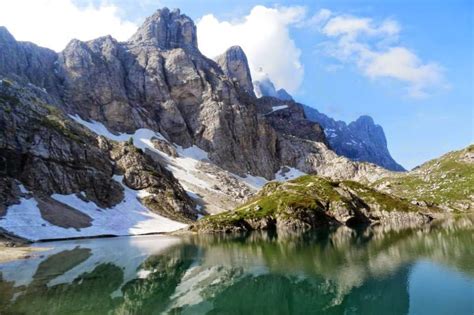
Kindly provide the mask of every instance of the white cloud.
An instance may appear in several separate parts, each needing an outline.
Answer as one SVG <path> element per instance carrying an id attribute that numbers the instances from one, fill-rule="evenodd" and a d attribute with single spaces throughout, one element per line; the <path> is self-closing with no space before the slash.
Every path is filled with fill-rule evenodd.
<path id="1" fill-rule="evenodd" d="M 363 18 L 345 15 L 333 15 L 320 26 L 321 33 L 334 40 L 323 43 L 324 51 L 342 62 L 349 63 L 354 63 L 363 74 L 371 79 L 386 78 L 398 80 L 406 84 L 409 95 L 413 97 L 427 97 L 432 89 L 446 86 L 442 67 L 436 63 L 424 62 L 411 50 L 399 44 L 399 36 L 401 28 L 398 22 L 391 19 L 387 19 L 378 24 L 369 18 Z"/>
<path id="2" fill-rule="evenodd" d="M 30 41 L 42 46 L 58 51 L 62 50 L 71 39 L 89 40 L 106 35 L 111 35 L 119 40 L 126 40 L 136 31 L 137 27 L 134 23 L 120 19 L 117 7 L 104 1 L 100 6 L 96 7 L 91 4 L 82 8 L 77 7 L 72 0 L 1 0 L 0 5 L 0 24 L 7 27 L 17 40 Z"/>
<path id="3" fill-rule="evenodd" d="M 302 83 L 304 72 L 300 59 L 301 52 L 296 46 L 290 35 L 289 28 L 302 22 L 306 13 L 304 7 L 285 7 L 269 8 L 262 6 L 255 6 L 247 16 L 238 21 L 220 21 L 212 14 L 204 16 L 197 22 L 198 42 L 200 50 L 207 56 L 212 58 L 222 53 L 228 48 L 234 45 L 240 45 L 244 50 L 248 58 L 253 78 L 258 79 L 260 67 L 269 75 L 277 88 L 284 88 L 291 92 L 297 90 Z"/>

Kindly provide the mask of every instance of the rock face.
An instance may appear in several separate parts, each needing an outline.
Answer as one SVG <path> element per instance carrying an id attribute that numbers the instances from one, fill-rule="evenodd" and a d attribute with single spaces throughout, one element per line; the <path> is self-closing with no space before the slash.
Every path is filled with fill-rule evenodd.
<path id="1" fill-rule="evenodd" d="M 237 82 L 238 84 L 244 91 L 252 96 L 255 96 L 253 87 L 252 80 L 247 58 L 244 52 L 240 46 L 232 46 L 223 54 L 217 57 L 216 61 L 220 66 L 226 75 L 233 81 Z"/>
<path id="2" fill-rule="evenodd" d="M 0 26 L 0 76 L 9 76 L 16 80 L 20 80 L 24 83 L 30 83 L 46 89 L 51 93 L 57 93 L 58 89 L 57 85 L 58 83 L 56 74 L 57 68 L 57 63 L 58 55 L 50 49 L 39 47 L 34 44 L 27 42 L 17 42 L 4 26 Z"/>
<path id="3" fill-rule="evenodd" d="M 303 106 L 308 119 L 319 123 L 324 129 L 327 138 L 331 147 L 337 154 L 342 155 L 356 161 L 364 161 L 376 164 L 393 171 L 405 171 L 405 169 L 392 158 L 387 147 L 387 141 L 382 127 L 374 123 L 373 119 L 369 116 L 361 116 L 355 121 L 348 124 L 344 122 L 335 120 L 319 112 L 315 109 L 308 106 Z"/>
<path id="4" fill-rule="evenodd" d="M 49 195 L 53 193 L 67 194 L 84 192 L 88 199 L 103 207 L 110 207 L 119 202 L 123 197 L 121 186 L 111 178 L 115 169 L 108 157 L 107 153 L 98 148 L 96 139 L 78 126 L 64 119 L 58 110 L 41 99 L 41 94 L 37 94 L 32 90 L 13 85 L 7 81 L 3 81 L 0 87 L 0 99 L 2 106 L 0 113 L 0 147 L 1 175 L 18 180 L 25 186 L 41 194 Z"/>
<path id="5" fill-rule="evenodd" d="M 323 130 L 319 124 L 308 120 L 301 105 L 291 100 L 285 101 L 278 98 L 270 97 L 260 97 L 256 102 L 258 111 L 262 114 L 274 129 L 281 135 L 287 135 L 302 139 L 323 143 L 327 146 L 328 144 Z"/>
<path id="6" fill-rule="evenodd" d="M 49 198 L 51 194 L 69 195 L 76 194 L 82 199 L 93 202 L 105 212 L 124 200 L 124 190 L 122 184 L 115 179 L 113 175 L 123 175 L 123 184 L 129 188 L 146 191 L 148 195 L 160 200 L 160 214 L 179 221 L 189 221 L 197 217 L 193 202 L 170 172 L 135 147 L 122 143 L 111 142 L 96 136 L 66 116 L 55 106 L 48 102 L 55 100 L 48 97 L 41 89 L 22 85 L 3 79 L 0 84 L 0 205 L 0 216 L 5 215 L 9 206 L 19 203 L 20 198 L 34 198 L 44 219 L 53 225 L 65 228 L 76 227 L 79 221 L 89 222 L 84 227 L 90 227 L 90 218 L 66 205 Z"/>
<path id="7" fill-rule="evenodd" d="M 172 11 L 164 7 L 164 9 L 160 10 L 145 20 L 144 24 L 140 27 L 136 33 L 130 38 L 129 43 L 133 45 L 142 45 L 144 44 L 156 47 L 165 50 L 180 48 L 192 50 L 197 50 L 197 43 L 196 28 L 193 21 L 188 17 L 181 14 L 179 8 Z"/>

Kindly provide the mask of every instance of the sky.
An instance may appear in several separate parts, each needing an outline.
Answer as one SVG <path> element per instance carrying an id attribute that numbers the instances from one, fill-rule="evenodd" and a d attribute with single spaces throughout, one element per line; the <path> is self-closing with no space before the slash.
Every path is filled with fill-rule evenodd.
<path id="1" fill-rule="evenodd" d="M 468 0 L 335 0 L 307 1 L 199 0 L 0 0 L 0 25 L 6 26 L 18 40 L 26 40 L 60 52 L 72 38 L 87 40 L 109 34 L 121 41 L 129 38 L 146 17 L 161 7 L 178 8 L 197 23 L 199 49 L 211 59 L 233 45 L 241 45 L 248 56 L 253 78 L 257 79 L 263 74 L 268 75 L 278 88 L 286 88 L 298 102 L 311 106 L 336 119 L 349 122 L 364 114 L 372 116 L 385 130 L 389 149 L 396 161 L 409 169 L 449 151 L 462 148 L 474 142 L 474 1 Z"/>

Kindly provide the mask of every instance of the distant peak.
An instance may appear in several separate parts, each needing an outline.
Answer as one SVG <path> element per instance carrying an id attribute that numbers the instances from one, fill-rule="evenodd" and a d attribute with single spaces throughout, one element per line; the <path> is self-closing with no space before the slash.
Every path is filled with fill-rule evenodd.
<path id="1" fill-rule="evenodd" d="M 375 123 L 372 117 L 367 115 L 361 115 L 356 121 L 356 123 L 370 125 L 374 125 Z"/>
<path id="2" fill-rule="evenodd" d="M 163 8 L 156 11 L 152 16 L 148 17 L 142 25 L 132 37 L 130 38 L 129 43 L 137 45 L 138 44 L 145 44 L 154 45 L 162 49 L 172 49 L 176 48 L 191 49 L 197 49 L 197 42 L 196 27 L 191 18 L 181 13 L 179 9 L 175 9 L 171 11 L 167 8 Z"/>

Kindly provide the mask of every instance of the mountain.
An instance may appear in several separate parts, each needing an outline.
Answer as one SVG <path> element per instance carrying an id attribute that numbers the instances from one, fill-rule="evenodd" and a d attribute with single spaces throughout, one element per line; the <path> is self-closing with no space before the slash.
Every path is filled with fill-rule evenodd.
<path id="1" fill-rule="evenodd" d="M 406 170 L 394 160 L 388 150 L 386 137 L 382 127 L 374 123 L 373 119 L 369 116 L 365 115 L 348 124 L 342 121 L 337 121 L 309 106 L 304 105 L 305 113 L 308 119 L 319 123 L 324 129 L 326 136 L 331 147 L 337 154 L 347 157 L 355 161 L 364 161 L 373 163 L 392 171 L 402 172 Z"/>
<path id="2" fill-rule="evenodd" d="M 388 172 L 372 164 L 352 162 L 328 149 L 326 138 L 320 124 L 306 120 L 302 106 L 293 102 L 287 105 L 275 98 L 257 99 L 252 92 L 251 78 L 245 53 L 238 47 L 232 47 L 215 62 L 202 55 L 197 45 L 196 27 L 191 19 L 179 11 L 164 8 L 151 15 L 127 42 L 119 42 L 109 35 L 87 42 L 73 40 L 59 53 L 25 42 L 19 42 L 4 28 L 0 28 L 0 78 L 2 82 L 0 155 L 1 161 L 19 161 L 13 170 L 9 165 L 2 173 L 2 217 L 0 227 L 9 233 L 29 239 L 61 238 L 108 234 L 119 235 L 166 231 L 195 218 L 197 214 L 213 213 L 231 209 L 245 200 L 269 180 L 286 180 L 308 172 L 336 179 L 353 179 L 371 183 Z M 125 208 L 135 208 L 141 215 L 133 217 Z M 46 198 L 51 205 L 42 211 L 42 199 Z M 75 226 L 72 218 L 81 218 L 83 224 Z M 20 227 L 33 225 L 39 228 L 26 230 Z"/>
<path id="3" fill-rule="evenodd" d="M 348 124 L 342 121 L 337 121 L 320 112 L 314 108 L 301 103 L 307 119 L 320 124 L 324 129 L 329 146 L 338 154 L 346 157 L 354 161 L 361 161 L 373 163 L 392 171 L 404 171 L 406 170 L 392 158 L 388 150 L 386 138 L 382 127 L 374 123 L 373 119 L 369 116 L 361 116 L 355 121 Z M 266 96 L 280 99 L 286 101 L 294 101 L 291 95 L 283 89 L 277 90 L 269 77 L 265 74 L 261 74 L 261 79 L 253 82 L 255 91 L 258 97 Z"/>
<path id="4" fill-rule="evenodd" d="M 334 181 L 312 175 L 303 176 L 284 183 L 274 182 L 268 184 L 248 201 L 233 211 L 226 212 L 205 218 L 190 226 L 191 231 L 219 232 L 261 230 L 291 231 L 343 225 L 350 226 L 381 224 L 397 229 L 428 223 L 434 218 L 441 218 L 450 213 L 462 213 L 471 212 L 474 208 L 474 144 L 462 150 L 454 151 L 424 164 L 409 173 L 394 173 L 371 184 L 367 185 L 348 180 Z"/>
<path id="5" fill-rule="evenodd" d="M 177 222 L 191 222 L 197 218 L 195 204 L 173 175 L 163 166 L 128 142 L 119 142 L 97 136 L 65 115 L 50 103 L 52 99 L 41 89 L 25 86 L 3 79 L 0 85 L 0 130 L 0 230 L 17 237 L 34 240 L 109 235 L 123 235 L 170 231 L 185 226 Z"/>

